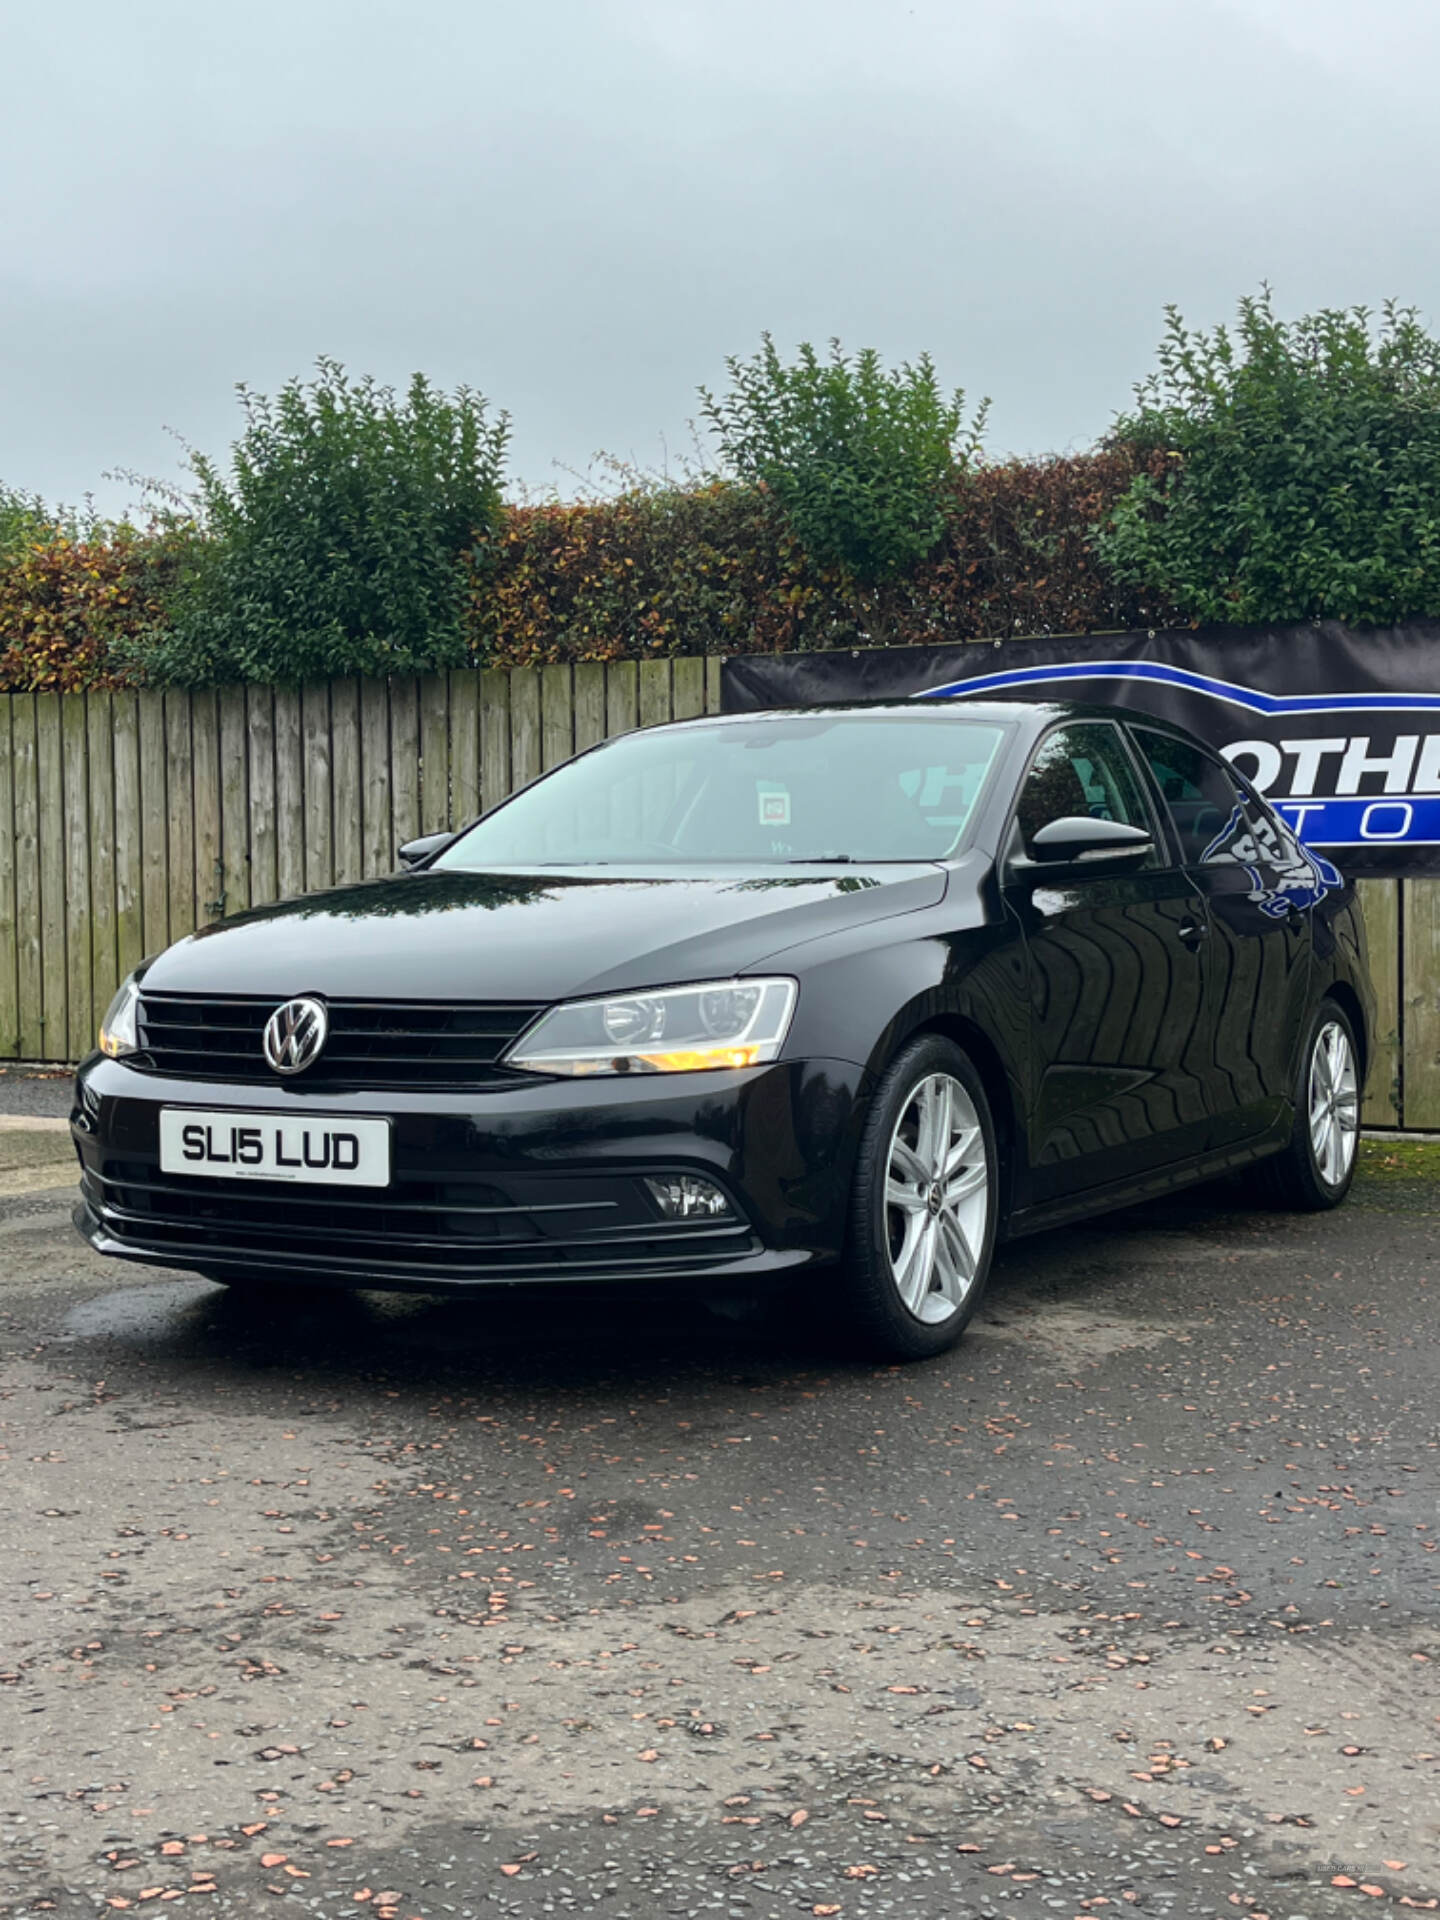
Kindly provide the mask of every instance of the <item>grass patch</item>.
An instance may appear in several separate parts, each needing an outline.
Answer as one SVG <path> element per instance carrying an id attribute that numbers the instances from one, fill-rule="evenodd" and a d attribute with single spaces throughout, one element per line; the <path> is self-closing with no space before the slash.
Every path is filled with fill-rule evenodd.
<path id="1" fill-rule="evenodd" d="M 1440 1210 L 1440 1142 L 1361 1139 L 1353 1199 L 1358 1203 L 1380 1205 L 1402 1204 L 1411 1210 Z"/>

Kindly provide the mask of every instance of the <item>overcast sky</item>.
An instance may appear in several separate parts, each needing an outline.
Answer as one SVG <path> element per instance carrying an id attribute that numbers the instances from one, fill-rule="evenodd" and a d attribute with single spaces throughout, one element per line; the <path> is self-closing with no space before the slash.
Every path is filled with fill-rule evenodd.
<path id="1" fill-rule="evenodd" d="M 270 390 L 324 353 L 396 383 L 414 371 L 479 388 L 514 415 L 513 472 L 528 484 L 561 486 L 600 449 L 653 466 L 688 443 L 696 391 L 769 328 L 783 347 L 836 335 L 899 359 L 930 350 L 946 382 L 993 395 L 992 450 L 1035 452 L 1081 446 L 1101 432 L 1152 359 L 1166 301 L 1209 324 L 1267 277 L 1284 312 L 1401 295 L 1440 324 L 1434 76 L 1440 69 L 1440 8 L 1431 0 L 283 0 L 0 1 L 4 86 L 0 136 L 0 479 L 71 502 L 90 489 L 112 508 L 131 496 L 100 479 L 116 465 L 174 478 L 180 453 L 164 429 L 217 453 L 237 430 L 234 381 Z"/>

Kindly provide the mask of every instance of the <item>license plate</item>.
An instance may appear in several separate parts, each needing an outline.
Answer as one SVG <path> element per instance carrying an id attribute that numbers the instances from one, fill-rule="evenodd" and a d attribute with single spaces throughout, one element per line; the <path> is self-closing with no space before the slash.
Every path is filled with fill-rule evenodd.
<path id="1" fill-rule="evenodd" d="M 391 1183 L 390 1123 L 383 1119 L 186 1109 L 161 1109 L 159 1141 L 162 1173 L 335 1185 L 382 1187 Z"/>

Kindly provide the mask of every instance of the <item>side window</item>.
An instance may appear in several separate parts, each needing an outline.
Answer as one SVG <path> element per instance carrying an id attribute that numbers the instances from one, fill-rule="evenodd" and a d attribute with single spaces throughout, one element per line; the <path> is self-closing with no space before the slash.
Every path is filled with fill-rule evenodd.
<path id="1" fill-rule="evenodd" d="M 1080 723 L 1058 729 L 1043 741 L 1024 780 L 1017 804 L 1017 819 L 1027 855 L 1033 853 L 1033 834 L 1056 819 L 1073 816 L 1111 820 L 1155 831 L 1146 798 L 1117 728 L 1105 722 Z"/>
<path id="2" fill-rule="evenodd" d="M 1135 738 L 1159 788 L 1175 826 L 1184 865 L 1226 864 L 1253 865 L 1261 861 L 1273 861 L 1279 851 L 1274 827 L 1224 762 L 1181 740 L 1136 727 Z"/>

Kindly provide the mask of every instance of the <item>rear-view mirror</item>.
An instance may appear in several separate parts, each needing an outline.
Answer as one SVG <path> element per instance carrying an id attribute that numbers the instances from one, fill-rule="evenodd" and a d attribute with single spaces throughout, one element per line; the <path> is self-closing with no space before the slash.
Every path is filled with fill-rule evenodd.
<path id="1" fill-rule="evenodd" d="M 448 830 L 416 838 L 398 847 L 398 859 L 403 867 L 411 869 L 424 865 L 428 860 L 446 847 L 456 837 L 453 832 Z"/>
<path id="2" fill-rule="evenodd" d="M 1031 858 L 1020 864 L 1034 868 L 1047 868 L 1067 865 L 1094 866 L 1135 863 L 1154 848 L 1153 837 L 1147 829 L 1112 820 L 1080 816 L 1065 816 L 1046 824 L 1031 837 Z"/>

